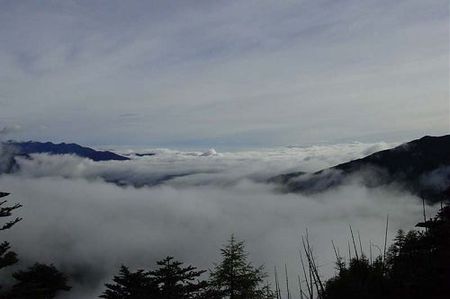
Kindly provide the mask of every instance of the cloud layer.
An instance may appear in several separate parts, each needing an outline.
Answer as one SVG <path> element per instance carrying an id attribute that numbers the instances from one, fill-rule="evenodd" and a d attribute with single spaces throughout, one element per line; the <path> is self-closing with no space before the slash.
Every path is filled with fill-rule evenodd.
<path id="1" fill-rule="evenodd" d="M 244 146 L 300 144 L 316 144 L 321 141 L 346 142 L 354 140 L 405 139 L 427 134 L 441 135 L 449 129 L 448 83 L 449 31 L 448 2 L 443 0 L 373 1 L 347 0 L 343 2 L 327 1 L 168 1 L 114 1 L 72 1 L 66 2 L 44 1 L 1 1 L 0 6 L 0 125 L 21 124 L 25 131 L 17 137 L 47 140 L 68 140 L 88 144 L 138 144 L 158 146 Z"/>
<path id="2" fill-rule="evenodd" d="M 70 274 L 75 288 L 66 298 L 93 298 L 101 292 L 102 284 L 111 277 L 121 263 L 136 267 L 152 267 L 155 261 L 167 255 L 173 255 L 184 261 L 206 269 L 219 259 L 219 249 L 232 232 L 246 241 L 252 260 L 257 264 L 264 263 L 269 271 L 275 266 L 281 267 L 287 262 L 292 277 L 297 276 L 299 236 L 308 228 L 321 271 L 325 277 L 333 273 L 334 263 L 331 239 L 346 253 L 349 223 L 360 232 L 367 253 L 369 240 L 380 246 L 383 242 L 385 217 L 390 214 L 390 238 L 398 228 L 410 229 L 421 217 L 421 204 L 418 199 L 394 189 L 367 189 L 354 183 L 329 192 L 307 197 L 296 194 L 278 194 L 270 184 L 263 183 L 263 179 L 287 170 L 314 170 L 362 156 L 371 151 L 389 146 L 385 144 L 349 144 L 344 145 L 223 153 L 213 156 L 202 156 L 202 152 L 184 152 L 164 150 L 153 150 L 157 155 L 128 161 L 96 163 L 70 156 L 53 156 L 37 155 L 31 160 L 20 160 L 21 171 L 14 175 L 0 176 L 0 188 L 12 192 L 11 201 L 21 202 L 24 206 L 19 213 L 25 220 L 4 235 L 17 249 L 23 264 L 34 261 L 51 262 Z M 157 186 L 136 188 L 136 183 L 162 176 L 174 176 Z M 106 182 L 110 176 L 128 178 L 127 185 L 122 187 Z M 184 176 L 173 177 L 182 172 Z"/>

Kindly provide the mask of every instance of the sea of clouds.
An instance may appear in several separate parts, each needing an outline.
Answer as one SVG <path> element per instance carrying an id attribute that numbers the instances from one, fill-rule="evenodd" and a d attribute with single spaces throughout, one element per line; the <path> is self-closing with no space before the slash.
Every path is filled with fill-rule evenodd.
<path id="1" fill-rule="evenodd" d="M 369 189 L 360 185 L 356 180 L 333 190 L 309 196 L 278 192 L 276 186 L 266 181 L 273 176 L 293 171 L 315 171 L 395 146 L 387 143 L 354 143 L 305 147 L 290 147 L 217 153 L 213 150 L 202 152 L 161 149 L 129 150 L 120 149 L 119 152 L 130 157 L 130 161 L 115 161 L 97 162 L 69 155 L 53 156 L 42 154 L 32 155 L 32 159 L 18 158 L 19 172 L 0 175 L 0 190 L 10 192 L 9 203 L 21 202 L 24 206 L 15 214 L 24 220 L 10 230 L 2 233 L 2 238 L 10 241 L 20 258 L 19 269 L 36 261 L 53 264 L 70 275 L 73 290 L 60 298 L 95 298 L 102 292 L 104 283 L 110 280 L 122 263 L 134 268 L 154 268 L 155 261 L 170 255 L 206 270 L 221 259 L 219 250 L 232 233 L 246 242 L 251 259 L 256 265 L 264 264 L 271 277 L 275 266 L 280 269 L 287 265 L 291 279 L 296 281 L 299 270 L 299 254 L 300 238 L 307 229 L 322 274 L 325 279 L 334 273 L 334 255 L 331 240 L 338 246 L 342 254 L 346 256 L 350 224 L 355 232 L 359 231 L 365 252 L 369 253 L 369 241 L 382 248 L 386 218 L 389 213 L 389 239 L 399 228 L 410 229 L 422 218 L 422 204 L 419 199 L 394 187 Z M 151 153 L 155 155 L 140 157 L 135 153 Z M 431 216 L 436 209 L 430 206 L 428 212 Z M 377 247 L 372 247 L 374 254 L 379 253 Z M 292 292 L 298 289 L 292 281 Z"/>

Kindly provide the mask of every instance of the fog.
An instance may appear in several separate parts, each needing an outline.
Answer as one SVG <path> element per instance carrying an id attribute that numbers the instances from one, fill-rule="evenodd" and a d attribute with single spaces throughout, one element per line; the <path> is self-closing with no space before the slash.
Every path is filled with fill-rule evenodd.
<path id="1" fill-rule="evenodd" d="M 220 153 L 210 150 L 208 156 L 202 153 L 159 149 L 140 150 L 139 152 L 153 152 L 154 156 L 138 157 L 133 150 L 122 151 L 130 156 L 133 160 L 116 162 L 96 162 L 67 155 L 61 156 L 33 155 L 31 159 L 18 158 L 20 171 L 14 174 L 0 176 L 0 190 L 10 192 L 9 202 L 19 202 L 24 205 L 16 214 L 24 219 L 12 229 L 3 233 L 3 238 L 10 241 L 22 262 L 16 267 L 23 267 L 36 261 L 53 264 L 70 275 L 73 290 L 60 298 L 95 298 L 103 291 L 103 283 L 110 280 L 122 263 L 133 268 L 153 268 L 155 261 L 169 255 L 206 270 L 220 260 L 219 250 L 233 232 L 238 239 L 245 240 L 251 259 L 256 265 L 264 264 L 271 276 L 274 266 L 283 267 L 285 262 L 294 280 L 299 270 L 299 237 L 307 230 L 324 279 L 334 274 L 334 256 L 331 240 L 340 248 L 344 256 L 349 238 L 349 225 L 360 232 L 365 252 L 369 252 L 369 240 L 382 248 L 386 218 L 389 213 L 389 239 L 399 228 L 410 229 L 422 218 L 422 207 L 419 199 L 394 187 L 367 189 L 359 184 L 357 179 L 336 189 L 309 196 L 276 192 L 276 186 L 266 183 L 269 177 L 290 171 L 314 171 L 393 146 L 385 143 L 372 144 L 355 143 L 328 146 L 298 147 Z M 435 209 L 428 207 L 429 217 Z M 298 289 L 293 282 L 292 291 Z"/>

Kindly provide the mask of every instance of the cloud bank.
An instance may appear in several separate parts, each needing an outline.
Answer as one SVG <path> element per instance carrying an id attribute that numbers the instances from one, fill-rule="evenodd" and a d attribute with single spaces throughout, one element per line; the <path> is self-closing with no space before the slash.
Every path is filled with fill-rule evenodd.
<path id="1" fill-rule="evenodd" d="M 167 255 L 173 255 L 184 261 L 206 269 L 219 259 L 219 249 L 232 233 L 245 240 L 252 259 L 256 264 L 265 264 L 268 270 L 288 264 L 290 274 L 295 277 L 299 271 L 298 257 L 299 237 L 308 228 L 321 271 L 325 278 L 334 272 L 334 260 L 331 239 L 346 253 L 349 223 L 361 233 L 364 249 L 368 252 L 368 241 L 382 245 L 386 214 L 390 215 L 390 238 L 398 228 L 410 229 L 421 217 L 421 204 L 418 199 L 394 189 L 367 189 L 354 182 L 332 191 L 310 196 L 277 193 L 272 185 L 265 183 L 264 179 L 288 170 L 315 170 L 361 156 L 389 145 L 385 144 L 345 144 L 341 145 L 303 148 L 285 148 L 268 150 L 226 153 L 203 157 L 201 152 L 185 152 L 165 150 L 150 150 L 157 155 L 116 162 L 95 162 L 70 156 L 34 155 L 31 160 L 18 159 L 21 171 L 13 175 L 0 175 L 0 188 L 12 193 L 10 201 L 21 202 L 24 206 L 17 214 L 24 218 L 23 222 L 4 234 L 17 250 L 23 265 L 33 261 L 51 262 L 70 274 L 73 291 L 62 298 L 94 298 L 101 293 L 103 283 L 109 280 L 123 262 L 132 267 L 152 267 L 155 261 Z M 123 180 L 121 186 L 108 182 L 112 178 Z M 145 184 L 156 179 L 160 184 Z"/>

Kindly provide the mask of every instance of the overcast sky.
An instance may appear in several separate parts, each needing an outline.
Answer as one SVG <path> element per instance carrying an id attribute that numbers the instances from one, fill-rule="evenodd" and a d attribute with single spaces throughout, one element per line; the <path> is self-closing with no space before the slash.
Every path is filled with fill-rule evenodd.
<path id="1" fill-rule="evenodd" d="M 0 131 L 11 133 L 9 138 L 80 142 L 84 144 L 144 145 L 181 147 L 262 146 L 352 141 L 401 140 L 428 134 L 437 135 L 449 132 L 449 13 L 447 0 L 389 0 L 229 1 L 121 1 L 117 0 L 79 1 L 0 1 Z"/>

